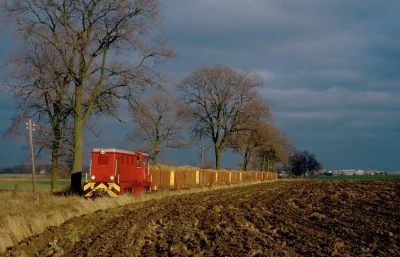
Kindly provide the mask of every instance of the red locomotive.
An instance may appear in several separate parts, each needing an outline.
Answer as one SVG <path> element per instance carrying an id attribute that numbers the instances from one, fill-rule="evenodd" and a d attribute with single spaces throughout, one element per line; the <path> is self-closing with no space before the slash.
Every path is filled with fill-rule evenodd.
<path id="1" fill-rule="evenodd" d="M 149 158 L 148 154 L 116 149 L 102 149 L 96 148 L 92 150 L 92 157 L 90 169 L 90 181 L 85 183 L 83 189 L 85 197 L 90 197 L 103 195 L 107 194 L 112 197 L 116 197 L 125 193 L 137 194 L 146 190 L 150 191 L 152 186 L 151 177 L 149 174 Z"/>

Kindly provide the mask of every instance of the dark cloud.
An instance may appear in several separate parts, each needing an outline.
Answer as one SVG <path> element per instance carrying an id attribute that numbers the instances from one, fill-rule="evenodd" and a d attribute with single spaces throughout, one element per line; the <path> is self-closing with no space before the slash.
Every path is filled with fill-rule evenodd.
<path id="1" fill-rule="evenodd" d="M 170 39 L 171 45 L 180 55 L 163 67 L 177 82 L 200 66 L 223 64 L 239 69 L 257 70 L 265 78 L 265 87 L 260 92 L 271 103 L 278 126 L 285 131 L 297 147 L 315 152 L 327 168 L 365 168 L 400 169 L 395 156 L 400 140 L 398 133 L 400 129 L 400 86 L 400 41 L 398 36 L 400 32 L 400 2 L 393 0 L 374 1 L 320 0 L 287 1 L 257 0 L 205 0 L 199 1 L 170 0 L 162 1 L 164 13 L 163 31 Z M 113 121 L 100 120 L 101 125 L 109 132 L 99 143 L 108 147 L 133 147 L 122 138 L 130 131 L 130 126 Z M 182 160 L 196 161 L 192 154 L 174 152 L 166 159 L 177 164 L 185 164 Z M 240 160 L 226 153 L 224 166 L 229 166 Z M 96 139 L 89 139 L 91 143 L 96 144 Z M 113 133 L 117 130 L 122 133 Z"/>
<path id="2" fill-rule="evenodd" d="M 265 79 L 266 87 L 260 91 L 268 101 L 272 103 L 278 126 L 285 130 L 299 148 L 308 148 L 315 151 L 327 168 L 342 167 L 400 169 L 394 153 L 400 140 L 396 133 L 400 128 L 399 81 L 400 43 L 398 37 L 400 30 L 398 15 L 400 5 L 399 1 L 330 1 L 326 0 L 282 1 L 234 1 L 230 0 L 180 1 L 165 2 L 166 33 L 171 36 L 171 42 L 181 56 L 174 61 L 172 70 L 178 78 L 198 67 L 204 65 L 225 64 L 237 68 L 258 70 Z"/>

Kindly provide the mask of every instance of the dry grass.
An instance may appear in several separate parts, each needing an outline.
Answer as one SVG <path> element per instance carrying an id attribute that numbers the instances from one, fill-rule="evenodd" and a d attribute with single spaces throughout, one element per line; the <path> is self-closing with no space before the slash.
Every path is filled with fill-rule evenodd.
<path id="1" fill-rule="evenodd" d="M 225 185 L 202 188 L 195 188 L 188 190 L 180 190 L 172 191 L 166 190 L 151 194 L 144 194 L 133 197 L 129 195 L 124 195 L 117 198 L 110 198 L 106 197 L 93 200 L 87 200 L 78 196 L 56 196 L 45 190 L 38 191 L 36 204 L 32 199 L 32 195 L 31 191 L 23 190 L 17 192 L 9 191 L 0 192 L 0 252 L 4 252 L 7 248 L 30 236 L 41 233 L 50 226 L 58 226 L 71 218 L 92 213 L 99 210 L 103 210 L 125 205 L 137 203 L 149 200 L 155 200 L 164 198 L 169 196 L 182 195 L 192 193 L 204 192 L 214 190 L 246 185 L 246 184 Z M 273 181 L 264 181 L 268 183 Z M 261 182 L 252 182 L 256 184 Z"/>

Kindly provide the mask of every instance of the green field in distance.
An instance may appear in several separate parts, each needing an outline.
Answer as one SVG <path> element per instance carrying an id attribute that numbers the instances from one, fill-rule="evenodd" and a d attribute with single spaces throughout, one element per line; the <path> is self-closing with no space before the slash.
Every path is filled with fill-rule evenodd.
<path id="1" fill-rule="evenodd" d="M 25 189 L 32 189 L 32 175 L 28 174 L 0 174 L 0 190 L 14 190 L 17 183 L 18 185 L 18 190 Z M 36 178 L 36 187 L 38 190 L 45 189 L 51 190 L 51 181 L 50 177 L 37 175 Z M 59 179 L 57 185 L 58 183 L 57 189 L 60 190 L 67 189 L 70 185 L 70 180 L 66 179 Z"/>
<path id="2" fill-rule="evenodd" d="M 323 176 L 319 177 L 319 180 L 359 180 L 378 179 L 400 179 L 400 174 L 390 174 L 390 173 L 386 175 L 349 175 L 331 176 Z"/>

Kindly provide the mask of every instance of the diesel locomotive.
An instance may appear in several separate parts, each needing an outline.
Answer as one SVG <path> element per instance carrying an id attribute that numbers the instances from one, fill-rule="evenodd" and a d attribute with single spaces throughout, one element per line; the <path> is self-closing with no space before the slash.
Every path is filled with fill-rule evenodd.
<path id="1" fill-rule="evenodd" d="M 92 155 L 89 174 L 90 180 L 86 180 L 83 187 L 83 193 L 85 197 L 93 197 L 105 195 L 116 197 L 125 193 L 136 194 L 146 191 L 151 191 L 152 184 L 149 172 L 149 155 L 144 153 L 129 151 L 118 149 L 110 149 L 96 148 L 92 150 Z"/>

